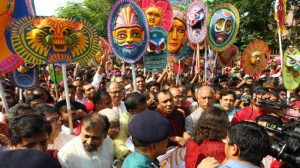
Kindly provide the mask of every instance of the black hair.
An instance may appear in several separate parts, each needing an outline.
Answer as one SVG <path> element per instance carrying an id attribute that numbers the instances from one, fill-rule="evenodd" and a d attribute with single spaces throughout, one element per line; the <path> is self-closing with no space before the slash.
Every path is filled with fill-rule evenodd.
<path id="1" fill-rule="evenodd" d="M 232 125 L 229 129 L 228 135 L 229 139 L 228 145 L 234 145 L 234 144 L 238 146 L 240 150 L 238 158 L 243 161 L 247 161 L 259 167 L 262 160 L 267 154 L 268 149 L 270 148 L 270 144 L 268 135 L 265 129 L 257 124 L 252 122 L 243 121 Z"/>
<path id="2" fill-rule="evenodd" d="M 145 77 L 141 74 L 137 74 L 136 76 L 136 80 L 138 77 L 144 78 L 143 79 L 145 82 Z"/>
<path id="3" fill-rule="evenodd" d="M 265 93 L 269 93 L 269 90 L 267 88 L 263 87 L 259 87 L 261 86 L 253 88 L 252 93 L 253 94 L 260 95 L 264 95 Z"/>
<path id="4" fill-rule="evenodd" d="M 226 91 L 228 90 L 222 90 L 220 97 L 221 100 L 223 96 L 232 95 L 233 95 L 235 101 L 236 98 L 236 95 L 234 91 L 230 90 Z"/>
<path id="5" fill-rule="evenodd" d="M 57 108 L 54 106 L 44 103 L 39 103 L 41 104 L 37 104 L 33 109 L 34 113 L 39 115 L 43 117 L 44 117 L 49 114 L 57 114 L 61 115 L 60 114 Z"/>
<path id="6" fill-rule="evenodd" d="M 108 130 L 110 126 L 109 120 L 108 120 L 107 116 L 101 115 L 97 113 L 89 113 L 83 118 L 83 122 L 82 127 L 85 128 L 91 128 L 95 126 L 100 123 L 103 125 L 103 130 L 104 132 L 108 132 Z"/>
<path id="7" fill-rule="evenodd" d="M 35 100 L 40 99 L 44 101 L 43 97 L 41 95 L 33 94 L 34 95 L 30 95 L 27 97 L 25 102 L 29 105 L 30 105 L 30 102 Z"/>
<path id="8" fill-rule="evenodd" d="M 105 90 L 99 90 L 96 92 L 95 93 L 92 98 L 94 104 L 98 104 L 99 101 L 106 97 L 110 97 L 109 93 Z"/>
<path id="9" fill-rule="evenodd" d="M 8 136 L 9 139 L 13 145 L 16 145 L 21 142 L 23 138 L 29 138 L 43 133 L 46 132 L 50 135 L 50 134 L 52 130 L 51 124 L 43 118 L 43 117 L 36 114 L 31 114 L 27 115 L 21 116 L 16 117 L 9 123 Z"/>
<path id="10" fill-rule="evenodd" d="M 73 88 L 76 92 L 76 87 L 73 85 L 72 84 L 68 84 L 68 89 L 69 89 Z M 64 92 L 64 89 L 65 91 L 64 87 L 63 87 L 59 88 L 60 95 L 61 94 Z"/>
<path id="11" fill-rule="evenodd" d="M 255 119 L 256 121 L 256 123 L 260 121 L 262 122 L 266 122 L 271 125 L 276 125 L 277 127 L 281 127 L 283 123 L 281 119 L 278 117 L 271 115 L 261 115 L 263 116 L 259 116 Z"/>
<path id="12" fill-rule="evenodd" d="M 155 86 L 160 88 L 160 83 L 159 83 L 155 81 L 151 81 L 147 83 L 146 86 L 147 90 L 149 91 L 153 85 L 154 86 Z"/>
<path id="13" fill-rule="evenodd" d="M 28 104 L 24 103 L 20 103 L 18 104 L 17 104 L 9 109 L 8 114 L 8 120 L 10 121 L 14 118 L 18 116 L 19 116 L 19 111 L 22 110 L 32 110 L 32 109 Z"/>
<path id="14" fill-rule="evenodd" d="M 34 88 L 33 91 L 33 92 L 36 91 L 41 90 L 46 93 L 46 95 L 48 96 L 48 100 L 47 98 L 46 103 L 50 102 L 54 102 L 54 100 L 49 91 L 48 91 L 44 88 L 40 86 L 38 86 Z"/>
<path id="15" fill-rule="evenodd" d="M 158 103 L 159 102 L 158 99 L 158 95 L 162 94 L 165 95 L 169 94 L 172 98 L 173 98 L 173 97 L 170 91 L 168 90 L 163 89 L 159 91 L 155 96 L 155 101 L 156 99 Z"/>
<path id="16" fill-rule="evenodd" d="M 132 92 L 134 93 L 129 93 L 126 97 L 124 101 L 125 106 L 128 112 L 129 111 L 136 109 L 138 105 L 143 104 L 141 103 L 146 103 L 146 99 L 145 95 L 142 94 L 137 92 Z"/>

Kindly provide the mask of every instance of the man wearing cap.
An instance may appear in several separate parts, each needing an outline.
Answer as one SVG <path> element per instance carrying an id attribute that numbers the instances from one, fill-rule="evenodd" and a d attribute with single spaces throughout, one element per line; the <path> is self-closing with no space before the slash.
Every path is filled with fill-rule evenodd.
<path id="1" fill-rule="evenodd" d="M 134 152 L 127 156 L 121 168 L 143 167 L 148 168 L 159 168 L 159 162 L 156 157 L 166 153 L 167 149 L 168 141 L 168 137 L 170 130 L 170 124 L 168 120 L 159 113 L 151 111 L 145 111 L 136 115 L 131 121 L 128 126 L 129 132 L 132 137 L 132 140 L 135 147 L 135 152 Z"/>

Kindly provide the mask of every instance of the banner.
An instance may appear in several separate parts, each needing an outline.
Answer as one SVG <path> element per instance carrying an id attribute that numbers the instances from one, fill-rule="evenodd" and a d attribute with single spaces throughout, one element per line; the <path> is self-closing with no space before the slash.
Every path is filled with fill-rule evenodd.
<path id="1" fill-rule="evenodd" d="M 174 149 L 168 150 L 166 154 L 158 157 L 158 159 L 160 162 L 160 168 L 184 168 L 185 166 L 185 161 L 186 147 L 182 148 L 176 147 Z"/>

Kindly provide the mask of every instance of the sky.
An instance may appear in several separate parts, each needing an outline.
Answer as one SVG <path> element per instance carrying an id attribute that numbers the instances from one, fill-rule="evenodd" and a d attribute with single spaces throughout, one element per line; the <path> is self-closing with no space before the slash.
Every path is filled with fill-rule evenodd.
<path id="1" fill-rule="evenodd" d="M 65 6 L 67 1 L 77 2 L 81 2 L 84 0 L 34 0 L 36 12 L 38 16 L 49 16 L 56 15 L 56 14 L 55 10 L 59 7 L 61 6 Z"/>

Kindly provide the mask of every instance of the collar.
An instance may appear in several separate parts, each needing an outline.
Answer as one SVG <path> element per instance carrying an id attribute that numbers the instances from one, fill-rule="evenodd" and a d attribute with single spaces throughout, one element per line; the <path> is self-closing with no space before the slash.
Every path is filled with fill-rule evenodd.
<path id="1" fill-rule="evenodd" d="M 254 165 L 246 164 L 237 160 L 230 159 L 223 165 L 219 167 L 223 168 L 221 167 L 232 168 L 259 168 L 259 167 Z"/>

